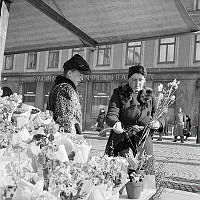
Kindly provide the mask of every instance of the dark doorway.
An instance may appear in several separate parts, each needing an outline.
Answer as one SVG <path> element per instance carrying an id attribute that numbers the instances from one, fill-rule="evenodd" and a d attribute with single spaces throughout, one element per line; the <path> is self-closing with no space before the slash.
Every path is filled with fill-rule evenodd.
<path id="1" fill-rule="evenodd" d="M 4 86 L 6 87 L 2 87 L 3 92 L 2 97 L 9 96 L 13 94 L 12 90 L 8 87 Z"/>

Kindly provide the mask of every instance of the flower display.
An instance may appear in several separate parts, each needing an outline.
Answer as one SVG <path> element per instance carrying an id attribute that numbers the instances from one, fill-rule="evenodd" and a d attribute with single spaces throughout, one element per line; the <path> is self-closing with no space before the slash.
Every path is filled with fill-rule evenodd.
<path id="1" fill-rule="evenodd" d="M 2 121 L 10 121 L 11 119 L 11 117 L 13 113 L 21 102 L 22 102 L 22 96 L 20 95 L 18 95 L 15 93 L 10 96 L 1 97 L 0 100 L 0 117 Z"/>
<path id="2" fill-rule="evenodd" d="M 83 136 L 65 133 L 63 128 L 54 122 L 52 115 L 48 112 L 43 112 L 38 109 L 28 105 L 21 103 L 21 96 L 15 94 L 5 98 L 0 98 L 0 162 L 1 168 L 0 173 L 1 177 L 0 182 L 0 189 L 4 191 L 4 197 L 13 196 L 13 200 L 23 200 L 28 198 L 32 200 L 49 199 L 61 200 L 64 199 L 72 200 L 85 199 L 93 199 L 97 192 L 101 191 L 102 198 L 108 197 L 111 199 L 119 199 L 119 193 L 113 192 L 119 185 L 127 180 L 127 169 L 130 159 L 121 157 L 95 156 L 89 157 L 90 150 L 92 146 L 85 140 Z M 139 164 L 134 161 L 141 169 L 145 162 L 142 156 Z M 130 177 L 136 181 L 141 180 L 133 173 Z M 7 188 L 15 188 L 10 190 Z"/>
<path id="3" fill-rule="evenodd" d="M 95 185 L 98 185 L 103 183 L 106 184 L 110 184 L 114 186 L 116 186 L 121 183 L 122 173 L 127 171 L 127 169 L 128 163 L 126 159 L 121 157 L 108 157 L 107 155 L 101 156 L 103 157 L 95 156 L 91 157 L 88 162 L 87 165 L 86 170 L 88 174 L 93 181 Z"/>

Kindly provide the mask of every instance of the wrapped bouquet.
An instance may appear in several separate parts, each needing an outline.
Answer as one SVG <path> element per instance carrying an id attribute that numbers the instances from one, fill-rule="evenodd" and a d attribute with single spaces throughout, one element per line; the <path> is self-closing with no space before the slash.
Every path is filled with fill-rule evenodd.
<path id="1" fill-rule="evenodd" d="M 152 121 L 157 121 L 161 116 L 162 118 L 163 114 L 167 113 L 168 109 L 169 106 L 174 103 L 176 99 L 175 95 L 177 88 L 178 90 L 178 86 L 180 83 L 180 81 L 177 81 L 175 78 L 172 82 L 168 83 L 166 88 L 165 89 L 161 83 L 158 87 L 157 108 L 156 111 L 154 114 Z M 144 128 L 142 136 L 139 142 L 139 146 L 141 143 L 145 144 L 146 140 L 146 139 L 149 134 L 150 128 L 149 130 L 149 125 L 148 125 Z"/>
<path id="2" fill-rule="evenodd" d="M 61 132 L 56 134 L 55 139 L 57 144 L 62 144 L 64 145 L 68 155 L 70 155 L 73 151 L 74 155 L 74 159 L 73 157 L 74 162 L 79 163 L 85 163 L 88 159 L 89 153 L 91 149 L 92 145 L 88 144 L 87 142 L 82 135 L 66 133 L 62 131 Z"/>

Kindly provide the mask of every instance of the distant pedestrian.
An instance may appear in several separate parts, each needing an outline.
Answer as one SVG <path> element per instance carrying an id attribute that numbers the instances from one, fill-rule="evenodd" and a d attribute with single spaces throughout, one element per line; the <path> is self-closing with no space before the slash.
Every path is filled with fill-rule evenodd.
<path id="1" fill-rule="evenodd" d="M 105 121 L 105 116 L 106 114 L 104 109 L 100 109 L 99 112 L 99 114 L 97 118 L 97 126 L 96 131 L 100 131 L 99 132 L 103 130 L 104 129 Z"/>
<path id="2" fill-rule="evenodd" d="M 191 135 L 191 119 L 189 115 L 186 115 L 185 126 L 184 130 L 186 131 L 184 131 L 185 141 L 187 141 L 188 137 L 192 136 Z"/>
<path id="3" fill-rule="evenodd" d="M 182 111 L 182 108 L 179 108 L 179 109 L 175 116 L 175 125 L 174 138 L 173 142 L 176 142 L 177 141 L 177 137 L 180 136 L 181 143 L 184 143 L 184 137 L 183 132 L 185 119 L 185 115 Z"/>

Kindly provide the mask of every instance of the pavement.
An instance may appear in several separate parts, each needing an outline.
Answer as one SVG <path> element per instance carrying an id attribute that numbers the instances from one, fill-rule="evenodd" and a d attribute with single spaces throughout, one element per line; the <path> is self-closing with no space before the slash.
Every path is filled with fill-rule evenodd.
<path id="1" fill-rule="evenodd" d="M 183 194 L 190 193 L 185 196 L 193 194 L 198 195 L 193 198 L 187 198 L 191 200 L 198 198 L 200 200 L 200 144 L 196 144 L 196 137 L 191 137 L 183 143 L 179 141 L 173 143 L 173 136 L 163 136 L 162 141 L 157 141 L 158 137 L 155 134 L 153 141 L 154 148 L 155 166 L 157 167 L 161 166 L 164 173 L 163 182 L 163 186 L 169 190 L 176 191 L 182 191 L 187 192 Z M 103 155 L 104 151 L 107 141 L 108 137 L 102 137 L 98 136 L 98 132 L 87 131 L 84 135 L 88 142 L 92 144 L 93 146 L 91 151 L 91 155 Z M 181 200 L 181 198 L 175 198 L 175 200 Z"/>

